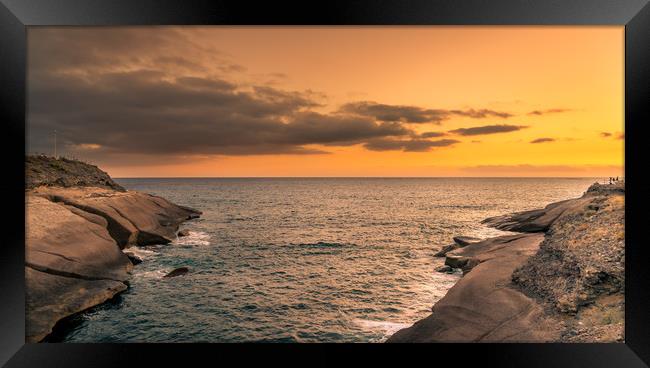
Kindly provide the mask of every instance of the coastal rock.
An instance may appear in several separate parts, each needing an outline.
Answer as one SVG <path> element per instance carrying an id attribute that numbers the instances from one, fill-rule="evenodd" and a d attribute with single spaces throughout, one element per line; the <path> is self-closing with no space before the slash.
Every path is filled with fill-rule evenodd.
<path id="1" fill-rule="evenodd" d="M 482 221 L 482 223 L 494 228 L 505 231 L 522 232 L 530 233 L 537 232 L 546 232 L 554 222 L 564 213 L 584 206 L 594 199 L 590 196 L 586 196 L 581 198 L 566 200 L 550 204 L 544 208 L 488 218 Z"/>
<path id="2" fill-rule="evenodd" d="M 108 189 L 88 187 L 78 188 L 63 188 L 39 187 L 32 192 L 54 202 L 62 203 L 81 210 L 85 212 L 103 217 L 107 222 L 107 228 L 111 236 L 118 244 L 122 248 L 134 245 L 166 244 L 176 239 L 176 232 L 180 223 L 200 215 L 200 211 L 176 205 L 160 197 L 138 192 L 120 192 Z"/>
<path id="3" fill-rule="evenodd" d="M 126 191 L 123 187 L 113 181 L 107 173 L 101 170 L 96 166 L 79 161 L 61 157 L 57 158 L 41 155 L 31 155 L 26 157 L 25 168 L 26 189 L 32 189 L 41 186 L 70 187 L 79 187 L 86 186 L 99 187 L 119 191 Z"/>
<path id="4" fill-rule="evenodd" d="M 540 247 L 540 251 L 524 265 L 513 273 L 513 281 L 519 286 L 537 295 L 563 313 L 576 313 L 581 307 L 592 303 L 601 297 L 623 292 L 625 275 L 625 216 L 624 193 L 613 184 L 611 189 L 598 188 L 588 192 L 592 201 L 555 221 L 550 229 L 549 234 Z"/>
<path id="5" fill-rule="evenodd" d="M 443 265 L 435 269 L 437 272 L 446 273 L 451 273 L 453 272 L 453 268 L 447 265 Z"/>
<path id="6" fill-rule="evenodd" d="M 26 311 L 27 341 L 32 342 L 38 341 L 51 332 L 52 328 L 59 319 L 109 299 L 116 293 L 126 289 L 126 281 L 132 266 L 126 255 L 121 252 L 105 227 L 69 210 L 66 206 L 52 202 L 44 198 L 28 194 L 26 205 L 26 240 L 25 259 L 27 271 L 26 286 Z"/>
<path id="7" fill-rule="evenodd" d="M 178 231 L 177 236 L 180 237 L 184 237 L 189 236 L 190 233 L 189 230 L 185 229 Z"/>
<path id="8" fill-rule="evenodd" d="M 169 242 L 176 237 L 177 226 L 185 220 L 198 217 L 201 213 L 190 208 L 176 205 L 162 198 L 142 193 L 128 191 L 113 182 L 107 174 L 96 167 L 74 160 L 39 157 L 27 159 L 26 226 L 25 266 L 26 284 L 26 342 L 38 342 L 48 335 L 59 320 L 104 302 L 127 289 L 129 274 L 134 264 L 142 260 L 135 254 L 127 255 L 121 251 L 127 246 Z"/>
<path id="9" fill-rule="evenodd" d="M 117 294 L 126 290 L 128 285 L 119 281 L 104 279 L 86 279 L 75 277 L 61 276 L 47 272 L 42 272 L 27 266 L 25 268 L 26 296 L 26 341 L 30 343 L 39 342 L 49 334 L 54 326 L 59 320 L 97 305 L 109 300 Z"/>
<path id="10" fill-rule="evenodd" d="M 189 272 L 189 268 L 185 267 L 181 267 L 173 270 L 164 276 L 162 277 L 166 278 L 170 278 L 184 275 L 188 273 Z"/>
<path id="11" fill-rule="evenodd" d="M 454 243 L 444 246 L 441 250 L 434 254 L 434 257 L 442 257 L 446 256 L 449 252 L 481 241 L 481 239 L 473 237 L 465 236 L 458 236 L 453 238 Z"/>
<path id="12" fill-rule="evenodd" d="M 456 243 L 454 243 L 443 247 L 441 250 L 434 254 L 434 257 L 445 257 L 447 253 L 459 248 L 461 247 Z"/>
<path id="13" fill-rule="evenodd" d="M 509 285 L 512 271 L 521 265 L 536 252 L 543 238 L 543 234 L 525 234 L 516 236 L 508 236 L 489 239 L 466 247 L 453 252 L 458 259 L 475 260 L 476 264 L 432 309 L 433 314 L 410 327 L 399 331 L 389 338 L 387 342 L 495 342 L 499 341 L 534 342 L 551 341 L 557 338 L 559 332 L 556 321 L 549 321 L 545 315 L 542 307 L 535 301 Z"/>
<path id="14" fill-rule="evenodd" d="M 399 331 L 389 338 L 387 342 L 461 342 L 484 341 L 540 342 L 553 341 L 578 342 L 607 342 L 624 341 L 624 258 L 624 183 L 620 182 L 612 185 L 593 184 L 580 198 L 554 203 L 541 210 L 535 210 L 487 219 L 486 223 L 504 230 L 519 231 L 525 233 L 488 239 L 447 253 L 445 263 L 449 266 L 463 269 L 464 276 L 432 309 L 433 314 L 410 327 Z"/>

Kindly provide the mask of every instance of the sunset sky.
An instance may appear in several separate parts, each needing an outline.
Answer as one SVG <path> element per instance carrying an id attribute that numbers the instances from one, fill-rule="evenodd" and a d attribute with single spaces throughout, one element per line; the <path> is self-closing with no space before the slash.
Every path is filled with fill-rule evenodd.
<path id="1" fill-rule="evenodd" d="M 624 76 L 624 27 L 430 27 L 61 27 L 31 27 L 28 31 L 28 152 L 53 154 L 53 131 L 57 131 L 59 154 L 91 161 L 115 177 L 383 176 L 623 176 Z"/>

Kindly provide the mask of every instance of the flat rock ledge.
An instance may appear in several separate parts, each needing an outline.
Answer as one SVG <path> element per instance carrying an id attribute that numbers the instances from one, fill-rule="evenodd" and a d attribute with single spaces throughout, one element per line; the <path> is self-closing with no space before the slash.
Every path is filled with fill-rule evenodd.
<path id="1" fill-rule="evenodd" d="M 168 243 L 175 239 L 179 224 L 183 221 L 200 216 L 200 212 L 189 208 L 176 205 L 162 198 L 138 192 L 116 190 L 105 187 L 66 187 L 42 186 L 26 192 L 26 261 L 25 265 L 26 285 L 26 342 L 39 342 L 49 335 L 57 322 L 64 318 L 102 303 L 128 288 L 128 277 L 134 264 L 122 250 L 132 246 Z"/>
<path id="2" fill-rule="evenodd" d="M 512 287 L 510 278 L 514 270 L 524 264 L 529 257 L 535 254 L 544 238 L 544 234 L 523 234 L 488 239 L 451 252 L 447 257 L 454 260 L 454 265 L 467 269 L 466 275 L 448 291 L 446 295 L 433 306 L 431 315 L 408 328 L 400 330 L 388 339 L 387 343 L 416 342 L 513 342 L 552 341 L 559 336 L 560 331 L 554 329 L 555 323 L 549 323 L 542 307 L 533 299 Z M 541 326 L 551 326 L 546 329 Z"/>
<path id="3" fill-rule="evenodd" d="M 410 327 L 398 331 L 388 339 L 387 343 L 418 342 L 610 342 L 623 340 L 623 294 L 624 246 L 623 237 L 624 211 L 624 182 L 608 185 L 594 184 L 579 198 L 553 203 L 541 209 L 485 219 L 483 223 L 498 229 L 522 233 L 487 239 L 461 247 L 458 243 L 444 248 L 445 268 L 462 269 L 464 276 L 432 308 L 432 314 Z"/>

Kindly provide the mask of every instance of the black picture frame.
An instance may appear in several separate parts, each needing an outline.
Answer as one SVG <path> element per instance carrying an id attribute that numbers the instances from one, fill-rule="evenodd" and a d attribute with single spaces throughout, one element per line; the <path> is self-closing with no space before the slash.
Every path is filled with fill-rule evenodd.
<path id="1" fill-rule="evenodd" d="M 5 224 L 0 256 L 0 362 L 9 367 L 28 366 L 83 366 L 106 367 L 120 365 L 132 366 L 157 362 L 188 364 L 189 359 L 202 358 L 214 363 L 225 362 L 224 356 L 237 357 L 239 365 L 262 357 L 266 361 L 300 362 L 294 353 L 307 353 L 316 364 L 331 363 L 342 360 L 341 353 L 357 353 L 366 359 L 366 363 L 396 358 L 403 364 L 419 364 L 415 359 L 427 359 L 432 364 L 478 364 L 505 367 L 641 367 L 650 365 L 650 268 L 650 253 L 644 230 L 649 198 L 643 175 L 649 150 L 645 133 L 650 103 L 650 7 L 647 0 L 436 0 L 368 0 L 352 1 L 322 0 L 297 3 L 284 1 L 260 2 L 225 0 L 214 1 L 126 0 L 0 0 L 0 79 L 3 165 L 1 185 Z M 368 345 L 328 344 L 320 345 L 148 344 L 25 344 L 24 247 L 25 228 L 24 177 L 26 89 L 26 27 L 56 25 L 191 25 L 249 25 L 612 25 L 625 25 L 625 150 L 626 202 L 625 343 L 613 344 L 472 344 Z M 442 358 L 451 358 L 453 363 L 443 363 Z"/>

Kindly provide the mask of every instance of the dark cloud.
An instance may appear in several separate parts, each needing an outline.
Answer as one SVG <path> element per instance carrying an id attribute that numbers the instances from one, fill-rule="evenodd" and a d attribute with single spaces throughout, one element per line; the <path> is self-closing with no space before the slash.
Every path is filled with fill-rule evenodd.
<path id="1" fill-rule="evenodd" d="M 553 108 L 551 109 L 539 110 L 535 110 L 528 113 L 528 115 L 540 116 L 543 115 L 555 113 L 560 113 L 567 112 L 571 111 L 571 109 L 561 108 Z"/>
<path id="2" fill-rule="evenodd" d="M 393 139 L 374 139 L 364 144 L 364 147 L 370 150 L 377 151 L 399 150 L 407 152 L 425 152 L 437 147 L 446 147 L 460 142 L 460 141 L 451 139 L 433 140 L 435 141 L 418 139 L 405 140 Z"/>
<path id="3" fill-rule="evenodd" d="M 451 116 L 456 115 L 478 119 L 488 117 L 495 117 L 506 118 L 514 116 L 510 113 L 484 109 L 455 110 L 437 109 L 429 109 L 416 106 L 398 105 L 390 105 L 367 101 L 347 103 L 340 107 L 340 112 L 354 114 L 371 117 L 380 121 L 398 121 L 406 123 L 439 123 L 450 118 Z"/>
<path id="4" fill-rule="evenodd" d="M 490 134 L 503 133 L 517 131 L 528 127 L 526 126 L 510 125 L 486 125 L 488 126 L 483 126 L 467 128 L 461 128 L 449 131 L 453 133 L 465 136 L 482 135 Z"/>
<path id="5" fill-rule="evenodd" d="M 424 138 L 435 138 L 445 136 L 448 134 L 444 132 L 426 132 L 420 134 L 419 137 Z"/>
<path id="6" fill-rule="evenodd" d="M 544 137 L 546 138 L 538 138 L 531 141 L 530 143 L 536 144 L 540 143 L 544 143 L 553 142 L 557 140 L 553 138 L 548 138 Z"/>
<path id="7" fill-rule="evenodd" d="M 457 115 L 478 119 L 490 117 L 508 118 L 514 116 L 513 114 L 507 112 L 503 112 L 485 109 L 471 109 L 467 110 L 450 110 L 451 113 Z"/>
<path id="8" fill-rule="evenodd" d="M 446 133 L 430 132 L 418 136 L 406 123 L 438 122 L 452 115 L 462 115 L 474 118 L 487 116 L 504 117 L 508 114 L 484 110 L 441 110 L 370 103 L 349 103 L 333 113 L 323 113 L 323 94 L 313 91 L 290 91 L 256 82 L 236 83 L 231 74 L 247 72 L 245 68 L 216 50 L 197 43 L 180 29 L 168 28 L 153 33 L 126 27 L 89 32 L 83 29 L 69 28 L 30 29 L 28 37 L 28 151 L 33 152 L 51 152 L 53 130 L 57 130 L 59 146 L 65 153 L 86 159 L 101 158 L 103 162 L 130 164 L 130 160 L 149 163 L 148 156 L 174 163 L 181 158 L 216 155 L 301 154 L 326 154 L 328 150 L 316 149 L 312 145 L 337 146 L 361 145 L 373 150 L 425 151 L 458 143 L 454 140 L 427 140 Z M 274 78 L 287 78 L 282 74 L 274 74 Z"/>
<path id="9" fill-rule="evenodd" d="M 397 123 L 377 122 L 370 118 L 350 115 L 316 113 L 309 109 L 319 105 L 308 93 L 281 91 L 270 87 L 254 87 L 250 90 L 240 90 L 233 84 L 224 80 L 190 77 L 163 80 L 161 74 L 149 71 L 98 74 L 91 80 L 68 75 L 59 75 L 31 82 L 30 87 L 30 137 L 37 137 L 29 144 L 37 149 L 40 137 L 55 129 L 59 131 L 61 138 L 73 147 L 99 146 L 98 151 L 161 154 L 227 154 L 231 155 L 284 153 L 293 154 L 322 153 L 322 151 L 307 149 L 301 146 L 312 144 L 344 145 L 351 141 L 361 142 L 372 138 L 412 135 L 412 131 Z"/>
<path id="10" fill-rule="evenodd" d="M 610 138 L 623 140 L 625 138 L 625 134 L 621 132 L 621 133 L 604 132 L 600 132 L 600 136 L 604 138 Z"/>

